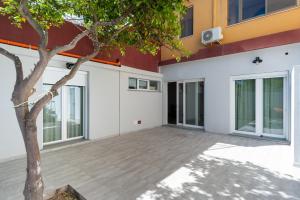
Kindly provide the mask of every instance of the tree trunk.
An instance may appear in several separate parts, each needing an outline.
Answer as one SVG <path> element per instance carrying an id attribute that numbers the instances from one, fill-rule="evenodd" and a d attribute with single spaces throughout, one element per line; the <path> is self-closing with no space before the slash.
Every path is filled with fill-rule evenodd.
<path id="1" fill-rule="evenodd" d="M 27 155 L 27 170 L 25 186 L 23 194 L 24 194 L 25 200 L 43 200 L 44 183 L 43 182 L 41 172 L 41 165 L 40 152 L 38 143 L 37 138 L 37 132 L 36 119 L 29 119 L 31 120 L 26 120 L 25 125 L 25 135 L 24 139 Z"/>

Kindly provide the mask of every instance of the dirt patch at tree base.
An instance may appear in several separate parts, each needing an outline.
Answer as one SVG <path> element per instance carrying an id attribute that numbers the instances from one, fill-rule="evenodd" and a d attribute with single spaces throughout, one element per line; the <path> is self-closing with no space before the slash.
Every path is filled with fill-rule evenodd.
<path id="1" fill-rule="evenodd" d="M 53 197 L 47 200 L 81 200 L 79 199 L 73 194 L 69 192 L 57 192 L 54 197 Z"/>
<path id="2" fill-rule="evenodd" d="M 46 199 L 49 200 L 86 200 L 83 196 L 79 194 L 76 190 L 69 185 L 63 187 L 58 189 L 49 196 L 46 195 Z"/>

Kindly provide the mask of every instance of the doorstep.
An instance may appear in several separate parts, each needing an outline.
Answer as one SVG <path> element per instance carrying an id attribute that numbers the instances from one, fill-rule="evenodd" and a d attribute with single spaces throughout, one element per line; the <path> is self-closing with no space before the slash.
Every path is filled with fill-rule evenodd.
<path id="1" fill-rule="evenodd" d="M 82 139 L 77 139 L 75 140 L 62 142 L 54 144 L 45 145 L 41 151 L 42 153 L 47 152 L 58 150 L 74 146 L 85 144 L 91 142 L 90 140 Z"/>
<path id="2" fill-rule="evenodd" d="M 282 144 L 286 145 L 290 145 L 291 143 L 291 142 L 285 139 L 271 137 L 263 136 L 250 135 L 246 134 L 236 133 L 232 133 L 228 135 L 230 135 L 240 137 L 250 138 L 253 139 L 262 140 L 273 141 L 280 142 Z"/>

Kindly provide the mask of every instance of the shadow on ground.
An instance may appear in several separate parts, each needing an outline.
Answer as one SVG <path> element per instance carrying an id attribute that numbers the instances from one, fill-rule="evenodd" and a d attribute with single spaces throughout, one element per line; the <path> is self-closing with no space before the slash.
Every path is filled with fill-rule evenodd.
<path id="1" fill-rule="evenodd" d="M 89 200 L 108 200 L 112 199 L 129 200 L 158 200 L 179 199 L 195 200 L 218 199 L 222 200 L 231 199 L 253 199 L 257 200 L 264 199 L 272 200 L 281 199 L 300 199 L 300 182 L 289 173 L 284 174 L 260 164 L 270 163 L 275 166 L 286 162 L 287 156 L 291 156 L 289 152 L 289 146 L 275 141 L 268 141 L 251 139 L 218 134 L 210 134 L 197 131 L 166 127 L 162 127 L 138 132 L 84 144 L 42 154 L 42 171 L 47 191 L 69 184 L 71 185 Z M 0 164 L 0 200 L 14 200 L 23 199 L 22 194 L 25 177 L 25 158 Z M 245 158 L 242 162 L 240 158 Z"/>

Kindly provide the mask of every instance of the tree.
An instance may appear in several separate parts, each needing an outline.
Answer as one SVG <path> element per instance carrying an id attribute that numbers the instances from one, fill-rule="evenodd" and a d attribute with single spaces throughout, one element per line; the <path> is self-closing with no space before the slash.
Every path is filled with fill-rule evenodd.
<path id="1" fill-rule="evenodd" d="M 4 55 L 14 63 L 16 74 L 16 79 L 14 88 L 11 99 L 14 105 L 17 119 L 23 138 L 27 155 L 27 161 L 26 180 L 23 194 L 26 200 L 43 200 L 43 195 L 44 185 L 41 172 L 41 161 L 39 148 L 37 138 L 37 130 L 36 119 L 45 106 L 54 96 L 58 95 L 58 90 L 71 79 L 73 78 L 81 65 L 98 55 L 99 51 L 114 49 L 118 49 L 124 54 L 127 46 L 133 46 L 145 53 L 150 53 L 154 55 L 158 52 L 161 46 L 165 46 L 170 49 L 186 54 L 178 37 L 180 34 L 180 20 L 185 11 L 184 0 L 1 0 L 0 13 L 7 16 L 14 25 L 21 28 L 23 23 L 28 23 L 39 36 L 40 40 L 38 46 L 39 57 L 32 71 L 29 75 L 25 76 L 23 72 L 23 64 L 20 58 L 15 54 L 0 47 L 0 54 Z M 69 73 L 54 84 L 49 91 L 31 106 L 29 106 L 29 98 L 35 91 L 35 86 L 42 76 L 50 60 L 58 53 L 68 51 L 76 47 L 77 43 L 85 37 L 89 37 L 93 44 L 93 52 L 77 59 Z M 82 31 L 67 44 L 50 49 L 48 47 L 48 30 L 54 26 L 60 26 L 64 23 L 66 19 L 74 21 L 74 25 Z"/>

